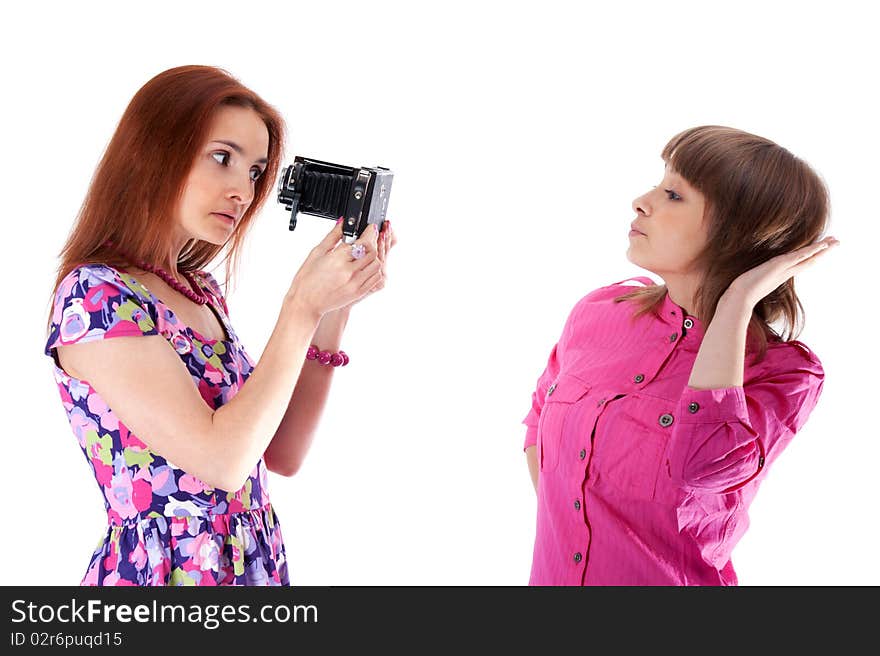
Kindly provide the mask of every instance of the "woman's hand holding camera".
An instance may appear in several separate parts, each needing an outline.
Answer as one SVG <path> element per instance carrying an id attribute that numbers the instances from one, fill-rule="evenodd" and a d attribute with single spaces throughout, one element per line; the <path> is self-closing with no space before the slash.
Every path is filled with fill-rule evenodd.
<path id="1" fill-rule="evenodd" d="M 380 265 L 381 277 L 365 294 L 342 309 L 350 309 L 353 305 L 362 300 L 371 294 L 384 288 L 387 275 L 387 256 L 388 252 L 397 242 L 396 236 L 392 230 L 390 220 L 386 219 L 383 223 L 382 228 L 378 236 L 377 251 L 377 255 Z"/>
<path id="2" fill-rule="evenodd" d="M 342 243 L 342 222 L 337 222 L 333 229 L 309 254 L 295 276 L 286 296 L 286 300 L 298 305 L 301 309 L 319 318 L 329 312 L 352 304 L 384 284 L 384 264 L 379 258 L 379 234 L 375 226 L 369 226 L 352 246 Z M 357 258 L 353 256 L 353 247 L 358 245 L 363 248 L 363 255 Z M 387 249 L 383 245 L 383 258 Z"/>

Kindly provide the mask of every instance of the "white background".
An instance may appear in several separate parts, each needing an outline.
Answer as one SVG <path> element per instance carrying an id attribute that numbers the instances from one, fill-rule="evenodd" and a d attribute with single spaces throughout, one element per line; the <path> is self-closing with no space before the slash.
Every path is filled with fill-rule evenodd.
<path id="1" fill-rule="evenodd" d="M 149 78 L 172 66 L 194 63 L 222 66 L 278 108 L 289 123 L 288 160 L 296 153 L 354 165 L 384 165 L 396 171 L 389 215 L 401 241 L 392 254 L 388 288 L 355 308 L 343 343 L 353 362 L 339 372 L 317 439 L 300 474 L 288 479 L 271 474 L 270 491 L 284 530 L 294 585 L 522 585 L 528 581 L 536 504 L 521 448 L 531 392 L 572 305 L 592 288 L 645 273 L 625 260 L 631 201 L 662 177 L 661 147 L 675 132 L 701 124 L 729 125 L 773 139 L 813 165 L 831 187 L 832 229 L 843 244 L 797 281 L 808 324 L 800 338 L 818 353 L 826 369 L 825 393 L 809 422 L 774 466 L 751 509 L 752 526 L 733 553 L 741 585 L 879 584 L 876 473 L 878 459 L 876 317 L 877 171 L 876 35 L 856 3 L 682 2 L 644 3 L 436 3 L 214 2 L 90 3 L 45 2 L 6 8 L 0 41 L 2 76 L 3 281 L 3 487 L 2 584 L 77 584 L 107 523 L 99 490 L 66 420 L 44 350 L 47 301 L 56 260 L 101 155 L 129 99 Z M 330 225 L 304 216 L 293 234 L 272 194 L 249 240 L 239 284 L 227 298 L 233 323 L 253 358 L 258 359 L 275 323 L 283 294 L 304 256 Z"/>

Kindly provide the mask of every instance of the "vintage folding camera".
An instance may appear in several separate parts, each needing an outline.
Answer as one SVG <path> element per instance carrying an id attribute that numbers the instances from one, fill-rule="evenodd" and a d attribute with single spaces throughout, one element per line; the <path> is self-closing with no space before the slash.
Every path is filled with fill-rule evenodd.
<path id="1" fill-rule="evenodd" d="M 383 167 L 352 167 L 296 156 L 293 164 L 283 168 L 278 185 L 278 202 L 291 212 L 289 230 L 295 230 L 298 212 L 336 220 L 343 216 L 343 238 L 345 243 L 353 243 L 370 224 L 376 224 L 380 230 L 385 219 L 393 177 L 392 171 Z"/>

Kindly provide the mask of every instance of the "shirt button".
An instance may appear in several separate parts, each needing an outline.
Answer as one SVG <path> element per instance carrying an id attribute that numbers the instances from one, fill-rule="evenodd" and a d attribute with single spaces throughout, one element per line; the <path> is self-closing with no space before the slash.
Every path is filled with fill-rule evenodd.
<path id="1" fill-rule="evenodd" d="M 580 552 L 576 552 L 573 557 L 575 562 L 578 563 L 582 560 L 582 555 Z"/>
<path id="2" fill-rule="evenodd" d="M 633 379 L 635 383 L 641 383 L 644 379 L 644 375 L 642 374 L 638 374 Z"/>
<path id="3" fill-rule="evenodd" d="M 692 319 L 690 318 L 686 318 L 683 324 L 685 329 L 690 329 L 693 327 L 694 323 Z"/>
<path id="4" fill-rule="evenodd" d="M 697 412 L 698 411 L 700 406 L 697 402 L 692 402 L 688 405 L 688 409 L 692 414 Z"/>
<path id="5" fill-rule="evenodd" d="M 557 386 L 556 383 L 554 383 L 548 388 L 547 395 L 548 396 L 552 395 L 555 390 Z"/>
<path id="6" fill-rule="evenodd" d="M 574 502 L 574 506 L 575 510 L 580 510 L 581 506 L 581 504 L 579 500 L 575 500 Z"/>
<path id="7" fill-rule="evenodd" d="M 678 336 L 677 333 L 674 333 L 670 335 L 670 340 L 671 342 L 675 342 Z"/>
<path id="8" fill-rule="evenodd" d="M 579 453 L 579 457 L 582 461 L 584 459 L 586 455 L 586 451 L 585 449 L 581 449 Z"/>
<path id="9" fill-rule="evenodd" d="M 674 419 L 673 415 L 668 413 L 664 413 L 666 414 L 661 415 L 659 419 L 659 424 L 664 427 L 667 427 L 673 423 Z"/>

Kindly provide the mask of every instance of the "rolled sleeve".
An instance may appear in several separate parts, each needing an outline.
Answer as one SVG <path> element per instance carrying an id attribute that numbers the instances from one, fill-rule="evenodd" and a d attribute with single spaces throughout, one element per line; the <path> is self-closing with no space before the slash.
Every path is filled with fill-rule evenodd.
<path id="1" fill-rule="evenodd" d="M 748 419 L 744 387 L 733 387 L 717 389 L 698 390 L 687 387 L 679 402 L 678 415 L 682 424 L 699 424 L 743 420 Z"/>
<path id="2" fill-rule="evenodd" d="M 792 346 L 781 363 L 785 368 L 770 369 L 762 376 L 742 386 L 702 390 L 686 387 L 679 401 L 677 419 L 669 441 L 667 455 L 669 471 L 674 483 L 681 487 L 719 493 L 731 492 L 747 484 L 769 466 L 805 422 L 818 401 L 823 386 L 824 374 L 821 364 L 813 354 Z"/>
<path id="3" fill-rule="evenodd" d="M 523 451 L 533 446 L 536 446 L 537 442 L 537 423 L 531 424 L 524 422 L 527 427 L 526 435 L 523 447 Z"/>

